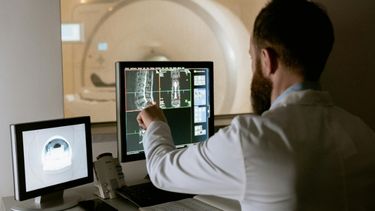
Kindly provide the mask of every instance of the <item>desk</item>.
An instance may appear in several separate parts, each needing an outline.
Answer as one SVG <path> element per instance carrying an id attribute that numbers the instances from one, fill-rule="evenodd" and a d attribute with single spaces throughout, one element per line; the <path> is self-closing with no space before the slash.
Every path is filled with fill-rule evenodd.
<path id="1" fill-rule="evenodd" d="M 64 193 L 69 194 L 78 194 L 82 197 L 81 200 L 87 200 L 92 199 L 98 197 L 92 193 L 94 193 L 96 188 L 91 184 L 88 185 L 85 185 L 78 187 L 65 190 Z M 125 199 L 121 198 L 113 198 L 115 199 L 111 199 L 103 200 L 107 203 L 119 210 L 134 211 L 138 211 L 138 208 L 130 202 Z M 2 197 L 1 202 L 0 211 L 10 211 L 13 206 L 18 202 L 16 201 L 15 201 L 13 196 L 10 196 L 6 197 Z M 74 211 L 82 211 L 83 209 L 77 206 L 67 210 Z M 33 200 L 35 199 L 30 199 Z"/>
<path id="2" fill-rule="evenodd" d="M 236 201 L 231 200 L 229 199 L 219 198 L 215 196 L 200 196 L 201 201 L 209 204 L 213 204 L 220 205 L 220 209 L 221 208 L 227 211 L 237 211 L 241 210 L 240 204 Z M 94 193 L 96 189 L 93 184 L 84 185 L 79 187 L 68 189 L 63 192 L 66 194 L 77 194 L 81 196 L 81 200 L 86 200 L 93 199 L 97 197 Z M 138 211 L 138 207 L 133 204 L 124 198 L 118 197 L 118 198 L 103 200 L 107 203 L 120 211 L 124 210 L 129 211 Z M 15 201 L 13 196 L 9 196 L 1 198 L 0 211 L 10 211 L 13 206 L 18 202 Z M 77 206 L 67 210 L 74 211 L 83 211 L 83 209 Z M 33 198 L 29 200 L 34 200 Z"/>

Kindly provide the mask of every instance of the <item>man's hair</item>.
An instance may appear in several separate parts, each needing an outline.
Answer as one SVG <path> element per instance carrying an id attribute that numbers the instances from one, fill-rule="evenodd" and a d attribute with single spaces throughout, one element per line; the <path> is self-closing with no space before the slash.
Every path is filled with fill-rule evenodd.
<path id="1" fill-rule="evenodd" d="M 310 1 L 304 0 L 272 0 L 261 11 L 258 15 L 254 23 L 253 36 L 254 45 L 255 49 L 268 48 L 272 49 L 278 58 L 288 67 L 299 67 L 303 72 L 304 79 L 308 81 L 317 81 L 320 77 L 333 46 L 334 38 L 333 26 L 328 16 L 324 10 L 316 4 Z"/>

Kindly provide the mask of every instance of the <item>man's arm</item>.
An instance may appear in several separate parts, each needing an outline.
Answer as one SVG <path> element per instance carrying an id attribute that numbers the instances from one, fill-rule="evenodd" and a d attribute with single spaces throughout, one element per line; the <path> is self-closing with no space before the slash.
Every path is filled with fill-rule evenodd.
<path id="1" fill-rule="evenodd" d="M 241 147 L 238 143 L 234 143 L 238 138 L 232 128 L 227 128 L 216 134 L 207 141 L 182 149 L 175 149 L 169 127 L 164 121 L 153 121 L 148 125 L 143 141 L 146 157 L 148 173 L 154 185 L 166 190 L 196 194 L 200 194 L 217 195 L 234 199 L 241 200 L 245 185 L 245 175 L 243 165 L 243 160 Z"/>

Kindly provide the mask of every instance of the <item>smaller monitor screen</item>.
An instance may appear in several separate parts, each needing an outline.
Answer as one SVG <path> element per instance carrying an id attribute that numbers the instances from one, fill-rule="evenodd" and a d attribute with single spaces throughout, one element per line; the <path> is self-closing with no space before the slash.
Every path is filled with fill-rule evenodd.
<path id="1" fill-rule="evenodd" d="M 154 102 L 158 104 L 163 110 L 171 129 L 173 139 L 175 144 L 178 148 L 194 144 L 208 139 L 213 132 L 213 62 L 164 62 L 119 62 L 117 65 L 117 72 L 116 76 L 117 86 L 117 115 L 119 142 L 119 150 L 120 160 L 124 162 L 133 160 L 144 159 L 143 144 L 142 142 L 145 131 L 139 127 L 136 118 L 141 109 L 145 108 L 148 104 Z"/>
<path id="2" fill-rule="evenodd" d="M 90 121 L 89 117 L 77 117 L 79 118 L 64 119 L 43 121 L 39 122 L 25 123 L 11 125 L 11 132 L 13 156 L 13 163 L 16 199 L 22 200 L 42 195 L 46 192 L 51 192 L 61 190 L 90 182 L 93 180 L 91 142 Z"/>

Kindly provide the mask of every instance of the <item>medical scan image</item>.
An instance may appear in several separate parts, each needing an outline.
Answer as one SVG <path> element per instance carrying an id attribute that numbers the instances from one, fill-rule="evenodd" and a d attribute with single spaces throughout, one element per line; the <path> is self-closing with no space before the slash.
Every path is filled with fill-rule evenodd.
<path id="1" fill-rule="evenodd" d="M 54 136 L 50 138 L 46 144 L 42 153 L 42 161 L 43 171 L 52 173 L 54 172 L 63 170 L 69 168 L 72 164 L 72 151 L 71 147 L 69 143 L 64 137 L 60 136 Z"/>
<path id="2" fill-rule="evenodd" d="M 30 191 L 49 186 L 84 177 L 88 175 L 87 168 L 85 167 L 87 162 L 86 151 L 86 146 L 85 127 L 82 123 L 78 125 L 66 126 L 45 129 L 33 130 L 23 132 L 23 146 L 24 154 L 26 190 Z"/>
<path id="3" fill-rule="evenodd" d="M 191 90 L 190 85 L 191 75 L 189 70 L 185 69 L 177 69 L 173 68 L 169 69 L 163 68 L 164 69 L 152 68 L 150 69 L 145 69 L 130 71 L 126 71 L 126 85 L 127 111 L 137 110 L 141 110 L 149 104 L 155 102 L 159 104 L 161 108 L 166 109 L 185 107 L 191 107 Z"/>
<path id="4" fill-rule="evenodd" d="M 179 114 L 185 114 L 186 118 L 185 121 L 191 121 L 192 97 L 192 92 L 191 83 L 192 77 L 189 69 L 179 68 L 148 68 L 126 70 L 125 76 L 126 78 L 126 115 L 127 145 L 128 151 L 132 151 L 136 152 L 143 150 L 142 142 L 144 130 L 139 127 L 136 121 L 136 117 L 139 111 L 154 102 L 158 104 L 163 109 L 167 119 L 173 115 L 175 109 L 179 109 Z M 181 128 L 175 131 L 180 131 L 179 137 L 190 137 L 189 132 L 190 128 Z M 175 127 L 179 127 L 179 121 L 173 121 Z"/>

